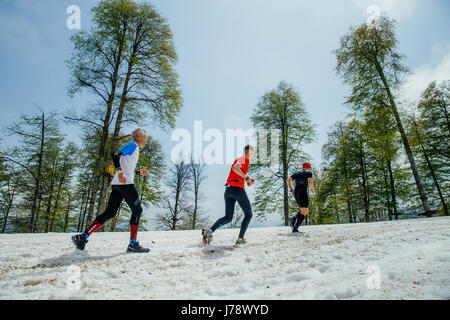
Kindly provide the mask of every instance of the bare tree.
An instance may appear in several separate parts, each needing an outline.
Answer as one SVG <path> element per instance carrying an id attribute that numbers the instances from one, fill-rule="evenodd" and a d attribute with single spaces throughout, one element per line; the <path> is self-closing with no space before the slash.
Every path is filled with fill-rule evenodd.
<path id="1" fill-rule="evenodd" d="M 192 210 L 189 210 L 188 215 L 188 225 L 189 229 L 195 230 L 204 225 L 208 222 L 206 218 L 202 216 L 200 207 L 199 205 L 205 198 L 204 194 L 200 191 L 200 187 L 202 183 L 206 178 L 205 172 L 206 168 L 205 163 L 201 162 L 195 163 L 193 159 L 191 159 L 190 169 L 191 173 L 191 177 L 193 190 L 193 201 Z"/>
<path id="2" fill-rule="evenodd" d="M 188 208 L 186 191 L 191 187 L 192 181 L 192 172 L 189 164 L 185 164 L 184 160 L 175 164 L 170 170 L 169 180 L 167 185 L 168 189 L 168 193 L 163 198 L 163 208 L 167 210 L 155 218 L 155 220 L 159 228 L 171 230 L 176 230 L 182 228 L 185 213 Z"/>
<path id="3" fill-rule="evenodd" d="M 17 180 L 20 174 L 19 171 L 12 166 L 5 163 L 4 165 L 0 162 L 0 211 L 3 216 L 3 224 L 1 228 L 1 233 L 5 232 L 8 221 L 8 218 L 13 209 L 13 205 L 15 204 L 18 193 L 18 188 L 19 184 Z"/>
<path id="4" fill-rule="evenodd" d="M 30 209 L 29 228 L 29 232 L 36 232 L 38 214 L 41 210 L 41 205 L 43 190 L 48 192 L 49 188 L 44 178 L 44 172 L 46 168 L 48 160 L 46 151 L 53 140 L 57 139 L 59 135 L 58 124 L 55 111 L 47 114 L 38 107 L 39 113 L 30 116 L 22 115 L 20 121 L 12 123 L 6 130 L 7 134 L 17 136 L 21 138 L 21 148 L 17 147 L 9 153 L 9 156 L 3 156 L 4 159 L 22 168 L 25 174 L 30 175 L 32 183 L 27 189 L 27 194 L 30 193 L 29 202 L 25 207 Z"/>

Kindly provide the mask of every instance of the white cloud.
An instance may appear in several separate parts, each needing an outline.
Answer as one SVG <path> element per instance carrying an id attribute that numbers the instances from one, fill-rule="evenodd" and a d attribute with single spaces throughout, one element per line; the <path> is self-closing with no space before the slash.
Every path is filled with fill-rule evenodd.
<path id="1" fill-rule="evenodd" d="M 404 97 L 406 104 L 417 102 L 420 98 L 421 94 L 432 81 L 440 82 L 444 80 L 450 80 L 450 45 L 446 47 L 446 52 L 441 55 L 441 59 L 436 63 L 430 63 L 422 65 L 411 72 L 401 89 L 401 95 Z"/>

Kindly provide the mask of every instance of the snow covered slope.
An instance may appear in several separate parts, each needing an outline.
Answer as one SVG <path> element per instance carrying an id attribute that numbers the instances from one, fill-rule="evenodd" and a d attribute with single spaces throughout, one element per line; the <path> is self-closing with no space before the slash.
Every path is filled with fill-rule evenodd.
<path id="1" fill-rule="evenodd" d="M 406 220 L 365 224 L 308 226 L 300 228 L 307 235 L 291 236 L 289 228 L 265 228 L 249 229 L 246 236 L 250 243 L 236 249 L 233 244 L 239 230 L 218 230 L 215 234 L 214 245 L 210 251 L 201 248 L 200 231 L 160 232 L 140 232 L 139 237 L 141 244 L 152 248 L 149 254 L 125 254 L 129 233 L 97 233 L 92 236 L 84 252 L 76 252 L 70 240 L 70 234 L 0 235 L 0 299 L 450 299 L 450 217 L 439 218 Z"/>

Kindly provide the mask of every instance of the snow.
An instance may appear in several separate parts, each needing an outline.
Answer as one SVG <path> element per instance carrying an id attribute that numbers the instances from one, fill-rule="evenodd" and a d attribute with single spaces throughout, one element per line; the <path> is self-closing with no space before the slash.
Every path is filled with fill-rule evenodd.
<path id="1" fill-rule="evenodd" d="M 290 235 L 290 229 L 285 227 L 248 229 L 246 236 L 249 242 L 240 248 L 233 245 L 239 230 L 220 229 L 216 231 L 213 244 L 209 250 L 201 247 L 200 231 L 140 232 L 138 236 L 142 245 L 151 247 L 149 254 L 125 254 L 129 233 L 97 233 L 91 236 L 84 252 L 75 251 L 70 239 L 71 234 L 14 234 L 0 235 L 0 299 L 238 299 L 446 299 L 450 299 L 450 217 L 430 218 L 361 224 L 302 226 L 300 236 Z"/>

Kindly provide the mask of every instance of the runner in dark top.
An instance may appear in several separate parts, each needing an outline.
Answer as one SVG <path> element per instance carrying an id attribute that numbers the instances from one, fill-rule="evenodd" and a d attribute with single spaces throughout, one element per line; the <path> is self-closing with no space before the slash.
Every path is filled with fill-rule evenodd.
<path id="1" fill-rule="evenodd" d="M 309 186 L 312 192 L 315 193 L 313 182 L 311 169 L 311 165 L 309 162 L 303 163 L 303 168 L 304 169 L 294 174 L 286 180 L 286 182 L 291 192 L 294 196 L 300 208 L 300 212 L 298 212 L 296 216 L 290 218 L 290 224 L 293 229 L 292 233 L 299 233 L 298 227 L 299 227 L 309 212 L 309 207 L 308 193 L 307 191 Z M 291 183 L 294 179 L 295 183 L 295 190 L 292 188 Z"/>

